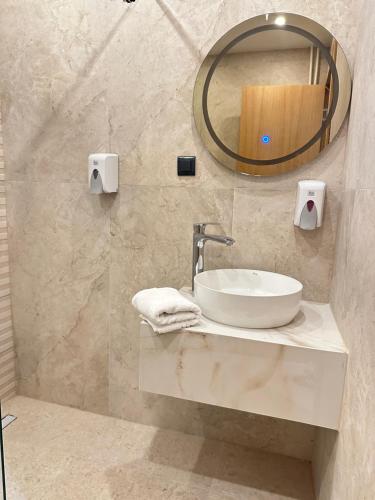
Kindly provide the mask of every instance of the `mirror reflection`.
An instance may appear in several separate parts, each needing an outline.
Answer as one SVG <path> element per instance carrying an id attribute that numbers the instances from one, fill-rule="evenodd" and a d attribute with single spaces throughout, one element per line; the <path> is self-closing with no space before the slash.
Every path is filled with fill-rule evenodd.
<path id="1" fill-rule="evenodd" d="M 258 175 L 274 175 L 291 170 L 314 159 L 336 136 L 346 114 L 350 102 L 351 81 L 349 67 L 342 49 L 330 33 L 318 24 L 304 17 L 290 14 L 271 14 L 249 20 L 230 31 L 214 46 L 203 63 L 197 78 L 194 100 L 194 109 L 197 126 L 207 147 L 215 157 L 225 165 L 242 173 Z"/>

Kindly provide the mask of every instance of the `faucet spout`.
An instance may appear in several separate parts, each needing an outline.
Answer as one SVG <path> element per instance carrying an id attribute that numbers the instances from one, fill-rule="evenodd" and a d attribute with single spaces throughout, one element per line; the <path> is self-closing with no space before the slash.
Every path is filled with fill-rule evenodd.
<path id="1" fill-rule="evenodd" d="M 213 241 L 227 246 L 231 246 L 235 243 L 234 239 L 228 236 L 216 235 L 207 234 L 201 235 L 203 234 L 199 234 L 194 236 L 196 236 L 196 241 L 199 246 L 200 242 L 204 244 L 208 241 Z"/>
<path id="2" fill-rule="evenodd" d="M 204 254 L 205 244 L 207 241 L 211 241 L 228 246 L 232 246 L 235 242 L 235 240 L 229 236 L 224 235 L 206 234 L 205 229 L 209 223 L 201 223 L 199 224 L 194 224 L 193 243 L 193 251 L 192 274 L 192 289 L 194 292 L 194 279 L 196 275 L 204 271 Z"/>

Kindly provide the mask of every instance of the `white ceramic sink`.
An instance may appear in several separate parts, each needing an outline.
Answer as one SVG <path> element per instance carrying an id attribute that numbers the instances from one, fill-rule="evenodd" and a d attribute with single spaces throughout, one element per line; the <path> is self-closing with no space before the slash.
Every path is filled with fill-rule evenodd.
<path id="1" fill-rule="evenodd" d="M 244 269 L 221 269 L 207 271 L 195 276 L 195 298 L 202 310 L 203 315 L 214 321 L 234 326 L 249 328 L 272 328 L 284 325 L 292 321 L 297 314 L 299 310 L 303 286 L 300 282 L 293 278 L 276 273 Z"/>

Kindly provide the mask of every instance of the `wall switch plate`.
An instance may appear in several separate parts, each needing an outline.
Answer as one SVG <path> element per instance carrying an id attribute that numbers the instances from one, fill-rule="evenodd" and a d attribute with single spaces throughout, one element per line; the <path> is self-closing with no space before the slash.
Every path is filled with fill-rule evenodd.
<path id="1" fill-rule="evenodd" d="M 196 166 L 196 157 L 194 156 L 179 156 L 177 159 L 177 168 L 178 176 L 195 176 Z"/>

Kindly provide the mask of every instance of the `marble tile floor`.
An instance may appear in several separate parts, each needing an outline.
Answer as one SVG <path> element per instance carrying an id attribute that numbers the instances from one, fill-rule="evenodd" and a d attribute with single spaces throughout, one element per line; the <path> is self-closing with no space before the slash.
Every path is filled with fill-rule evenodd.
<path id="1" fill-rule="evenodd" d="M 235 445 L 117 419 L 18 396 L 3 403 L 3 414 L 14 414 L 18 419 L 4 430 L 8 500 L 42 500 L 46 499 L 91 500 L 117 499 L 132 500 L 155 499 L 208 500 L 310 500 L 314 499 L 310 464 L 296 459 Z"/>

